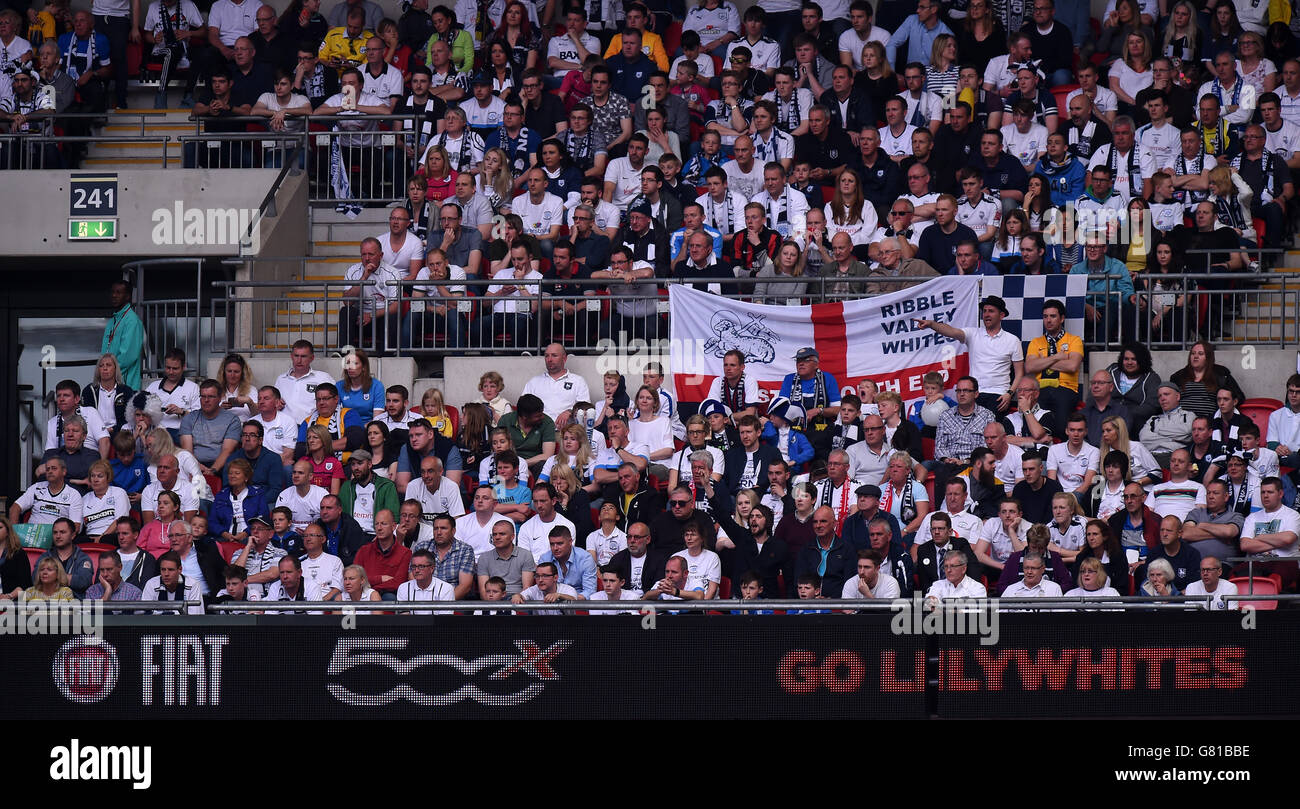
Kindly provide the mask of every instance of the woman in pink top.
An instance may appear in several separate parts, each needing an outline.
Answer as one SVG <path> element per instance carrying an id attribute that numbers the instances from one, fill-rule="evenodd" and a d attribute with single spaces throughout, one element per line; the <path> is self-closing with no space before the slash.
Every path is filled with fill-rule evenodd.
<path id="1" fill-rule="evenodd" d="M 169 529 L 171 523 L 180 518 L 181 512 L 181 503 L 179 495 L 172 491 L 164 491 L 159 494 L 154 520 L 143 527 L 139 536 L 138 547 L 150 553 L 156 558 L 170 550 Z"/>

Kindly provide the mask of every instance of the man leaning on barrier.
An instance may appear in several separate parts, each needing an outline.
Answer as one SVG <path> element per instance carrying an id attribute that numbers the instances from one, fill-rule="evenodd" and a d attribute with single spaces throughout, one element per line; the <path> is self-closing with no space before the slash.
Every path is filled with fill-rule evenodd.
<path id="1" fill-rule="evenodd" d="M 136 602 L 143 600 L 141 590 L 134 585 L 122 579 L 122 562 L 116 551 L 105 551 L 99 555 L 97 581 L 86 591 L 85 600 L 119 601 Z"/>
<path id="2" fill-rule="evenodd" d="M 142 589 L 142 601 L 185 601 L 190 603 L 184 611 L 191 615 L 204 615 L 202 590 L 198 582 L 183 575 L 181 557 L 176 551 L 168 551 L 159 558 L 159 574 L 148 581 Z M 175 614 L 169 611 L 158 611 L 165 614 Z"/>
<path id="3" fill-rule="evenodd" d="M 965 554 L 959 551 L 950 551 L 943 559 L 944 577 L 936 581 L 926 593 L 926 602 L 931 606 L 938 606 L 943 600 L 969 598 L 986 598 L 987 592 L 983 585 L 967 576 L 967 563 Z"/>

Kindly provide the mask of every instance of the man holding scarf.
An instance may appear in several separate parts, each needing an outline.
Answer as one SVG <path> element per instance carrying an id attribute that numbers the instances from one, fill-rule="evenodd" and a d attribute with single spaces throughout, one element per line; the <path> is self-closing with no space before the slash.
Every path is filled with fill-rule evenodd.
<path id="1" fill-rule="evenodd" d="M 1025 374 L 1036 375 L 1041 392 L 1039 397 L 1043 406 L 1052 412 L 1055 424 L 1064 424 L 1080 402 L 1079 373 L 1085 356 L 1082 338 L 1067 333 L 1065 329 L 1066 312 L 1064 304 L 1058 300 L 1044 301 L 1042 313 L 1043 334 L 1030 342 L 1024 361 Z"/>

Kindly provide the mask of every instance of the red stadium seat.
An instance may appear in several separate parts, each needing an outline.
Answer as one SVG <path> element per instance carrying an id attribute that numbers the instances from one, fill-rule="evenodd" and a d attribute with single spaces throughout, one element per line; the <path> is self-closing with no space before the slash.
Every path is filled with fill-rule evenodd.
<path id="1" fill-rule="evenodd" d="M 245 547 L 244 543 L 232 541 L 218 541 L 217 544 L 224 562 L 230 563 L 235 558 L 235 554 L 240 551 Z"/>
<path id="2" fill-rule="evenodd" d="M 116 546 L 103 543 L 85 543 L 78 545 L 79 549 L 88 555 L 92 562 L 92 568 L 97 571 L 98 559 L 101 553 L 117 550 Z"/>
<path id="3" fill-rule="evenodd" d="M 459 410 L 455 406 L 449 405 L 444 405 L 444 409 L 448 416 L 451 422 L 453 433 L 453 437 L 459 435 Z"/>
<path id="4" fill-rule="evenodd" d="M 214 495 L 222 490 L 222 483 L 220 475 L 205 474 L 203 477 L 210 487 Z"/>
<path id="5" fill-rule="evenodd" d="M 724 600 L 732 598 L 732 585 L 729 577 L 723 576 L 720 581 L 718 593 L 718 597 Z"/>
<path id="6" fill-rule="evenodd" d="M 664 49 L 670 60 L 680 47 L 680 43 L 682 32 L 682 24 L 678 21 L 673 21 L 663 33 L 662 38 Z"/>
<path id="7" fill-rule="evenodd" d="M 1268 576 L 1240 577 L 1233 577 L 1229 580 L 1236 585 L 1240 594 L 1277 595 L 1281 590 L 1281 579 L 1276 573 Z M 1277 610 L 1278 602 L 1274 600 L 1248 600 L 1235 602 L 1243 607 L 1248 605 L 1260 610 Z"/>
<path id="8" fill-rule="evenodd" d="M 1267 439 L 1268 420 L 1271 413 L 1282 408 L 1284 404 L 1279 400 L 1268 398 L 1249 398 L 1239 406 L 1240 412 L 1250 418 L 1260 429 L 1260 441 L 1264 443 Z"/>
<path id="9" fill-rule="evenodd" d="M 922 442 L 924 460 L 933 460 L 935 453 L 935 439 L 926 437 L 922 437 Z"/>
<path id="10" fill-rule="evenodd" d="M 1252 218 L 1252 225 L 1256 233 L 1257 237 L 1256 243 L 1262 245 L 1265 239 L 1266 227 L 1266 223 L 1264 219 L 1260 218 Z"/>
<path id="11" fill-rule="evenodd" d="M 46 550 L 39 548 L 31 548 L 29 547 L 24 549 L 29 558 L 33 572 L 35 571 L 36 565 L 41 556 L 45 554 Z"/>
<path id="12" fill-rule="evenodd" d="M 1063 119 L 1068 116 L 1068 109 L 1067 98 L 1070 93 L 1080 87 L 1078 84 L 1068 84 L 1051 88 L 1057 107 L 1059 116 Z"/>
<path id="13" fill-rule="evenodd" d="M 924 483 L 925 489 L 928 495 L 932 510 L 934 510 L 938 508 L 935 489 L 935 479 L 933 475 L 928 475 Z"/>

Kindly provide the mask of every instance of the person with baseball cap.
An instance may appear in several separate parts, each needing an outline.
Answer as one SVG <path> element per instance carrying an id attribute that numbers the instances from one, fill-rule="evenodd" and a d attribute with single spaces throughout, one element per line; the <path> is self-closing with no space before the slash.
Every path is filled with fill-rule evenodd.
<path id="1" fill-rule="evenodd" d="M 802 411 L 804 432 L 818 454 L 823 454 L 830 448 L 830 427 L 838 416 L 840 401 L 840 385 L 833 375 L 819 370 L 820 358 L 817 349 L 813 347 L 802 347 L 794 355 L 796 371 L 785 376 L 778 395 L 788 400 L 791 405 Z"/>
<path id="2" fill-rule="evenodd" d="M 931 329 L 948 338 L 968 345 L 970 375 L 978 381 L 978 395 L 975 403 L 995 413 L 1006 413 L 1012 402 L 1012 393 L 1025 374 L 1023 348 L 1019 337 L 1001 329 L 1001 322 L 1010 315 L 1005 302 L 1001 297 L 989 295 L 980 304 L 982 328 L 958 328 L 948 323 L 922 318 L 915 318 L 916 327 Z"/>

